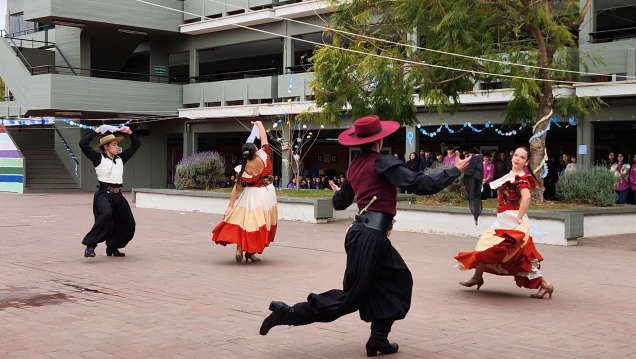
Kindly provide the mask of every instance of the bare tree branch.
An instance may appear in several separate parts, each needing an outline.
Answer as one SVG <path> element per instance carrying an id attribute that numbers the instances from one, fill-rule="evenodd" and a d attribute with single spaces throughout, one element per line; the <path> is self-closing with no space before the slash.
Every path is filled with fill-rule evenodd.
<path id="1" fill-rule="evenodd" d="M 440 85 L 446 83 L 455 81 L 460 79 L 470 74 L 472 72 L 465 72 L 455 77 L 445 80 L 437 82 L 431 82 L 431 85 Z"/>

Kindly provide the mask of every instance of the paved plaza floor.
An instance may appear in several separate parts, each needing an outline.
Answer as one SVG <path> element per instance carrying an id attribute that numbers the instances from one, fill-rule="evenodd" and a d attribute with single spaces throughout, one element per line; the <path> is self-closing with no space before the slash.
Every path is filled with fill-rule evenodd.
<path id="1" fill-rule="evenodd" d="M 289 304 L 304 300 L 309 293 L 341 287 L 345 258 L 342 240 L 349 223 L 310 224 L 280 221 L 275 243 L 262 254 L 262 263 L 235 263 L 233 247 L 216 246 L 211 241 L 211 230 L 222 218 L 218 215 L 132 208 L 137 222 L 136 236 L 125 250 L 126 258 L 106 257 L 104 245 L 98 246 L 96 258 L 84 258 L 81 240 L 93 223 L 92 194 L 0 194 L 0 358 L 96 358 L 231 358 L 365 358 L 364 346 L 370 329 L 355 312 L 334 322 L 300 327 L 276 327 L 265 337 L 257 333 L 271 300 L 283 300 Z M 459 251 L 472 251 L 477 239 L 395 232 L 390 238 L 414 274 L 414 293 L 411 311 L 405 320 L 396 322 L 389 338 L 400 344 L 400 351 L 389 358 L 636 358 L 636 281 L 634 236 L 583 239 L 576 247 L 537 246 L 544 258 L 542 272 L 556 286 L 553 299 L 530 299 L 531 291 L 518 288 L 510 277 L 487 276 L 480 291 L 459 286 L 456 282 L 469 279 L 471 273 L 456 270 L 453 257 Z"/>

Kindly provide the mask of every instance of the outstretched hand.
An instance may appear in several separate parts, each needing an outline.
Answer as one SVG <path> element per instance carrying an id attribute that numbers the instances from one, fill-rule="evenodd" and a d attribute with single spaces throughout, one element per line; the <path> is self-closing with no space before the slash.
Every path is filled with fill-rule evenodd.
<path id="1" fill-rule="evenodd" d="M 329 184 L 334 192 L 339 191 L 340 189 L 340 187 L 336 185 L 334 181 L 333 180 L 329 180 Z"/>
<path id="2" fill-rule="evenodd" d="M 455 151 L 455 160 L 454 164 L 460 171 L 460 173 L 464 173 L 468 167 L 472 155 L 468 155 L 464 160 L 460 159 L 460 155 L 459 151 Z"/>

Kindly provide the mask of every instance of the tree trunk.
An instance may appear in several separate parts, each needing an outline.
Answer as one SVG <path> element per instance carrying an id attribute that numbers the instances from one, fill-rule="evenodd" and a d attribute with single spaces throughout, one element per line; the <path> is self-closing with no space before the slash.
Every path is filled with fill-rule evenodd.
<path id="1" fill-rule="evenodd" d="M 533 139 L 530 145 L 530 161 L 529 170 L 533 172 L 539 183 L 539 184 L 543 184 L 543 177 L 544 169 L 543 160 L 545 156 L 546 146 L 545 144 L 547 133 L 542 136 Z M 533 135 L 534 135 L 543 131 L 547 128 L 553 110 L 554 100 L 553 96 L 543 96 L 540 101 L 540 105 L 538 113 L 537 123 L 533 130 Z M 544 191 L 538 185 L 536 189 L 532 194 L 532 201 L 536 203 L 541 203 L 544 201 L 543 194 Z M 546 119 L 542 121 L 545 117 Z"/>

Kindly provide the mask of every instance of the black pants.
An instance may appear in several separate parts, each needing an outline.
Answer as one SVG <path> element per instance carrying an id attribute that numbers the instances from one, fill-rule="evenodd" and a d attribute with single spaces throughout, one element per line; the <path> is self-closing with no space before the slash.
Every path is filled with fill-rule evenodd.
<path id="1" fill-rule="evenodd" d="M 95 222 L 92 228 L 84 238 L 82 244 L 89 246 L 97 246 L 97 244 L 105 241 L 107 246 L 115 248 L 124 248 L 133 237 L 135 232 L 135 221 L 130 207 L 124 196 L 120 193 L 108 193 L 104 191 L 99 191 L 94 194 L 93 209 Z"/>
<path id="2" fill-rule="evenodd" d="M 410 271 L 399 254 L 392 246 L 387 236 L 379 231 L 367 228 L 360 224 L 355 223 L 348 230 L 345 241 L 345 248 L 347 255 L 347 265 L 345 270 L 342 290 L 335 289 L 319 294 L 310 294 L 305 302 L 298 303 L 293 306 L 293 325 L 304 325 L 316 322 L 330 322 L 348 314 L 359 310 L 361 320 L 385 327 L 388 325 L 387 333 L 393 321 L 403 319 L 410 308 L 413 282 Z"/>
<path id="3" fill-rule="evenodd" d="M 483 184 L 483 190 L 481 194 L 481 199 L 483 200 L 487 200 L 491 195 L 491 189 L 489 184 Z"/>
<path id="4" fill-rule="evenodd" d="M 555 197 L 556 192 L 556 188 L 555 183 L 551 180 L 547 180 L 549 181 L 545 181 L 545 187 L 544 198 L 547 200 L 553 200 Z"/>

